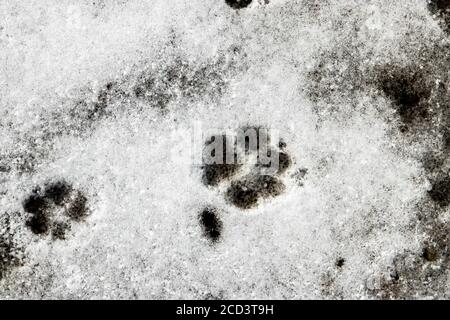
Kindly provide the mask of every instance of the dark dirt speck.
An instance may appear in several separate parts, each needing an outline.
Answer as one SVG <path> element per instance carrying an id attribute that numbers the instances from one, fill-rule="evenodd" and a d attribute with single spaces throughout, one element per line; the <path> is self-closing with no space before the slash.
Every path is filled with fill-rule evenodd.
<path id="1" fill-rule="evenodd" d="M 251 4 L 252 2 L 252 0 L 225 0 L 225 1 L 231 8 L 236 9 L 241 9 L 245 8 Z"/>
<path id="2" fill-rule="evenodd" d="M 217 242 L 220 238 L 223 226 L 223 224 L 218 214 L 218 209 L 210 207 L 205 207 L 201 212 L 199 216 L 199 220 L 202 227 L 204 235 L 212 242 Z"/>
<path id="3" fill-rule="evenodd" d="M 345 259 L 343 258 L 338 258 L 336 261 L 335 265 L 337 266 L 335 267 L 341 268 L 343 267 L 345 263 Z"/>
<path id="4" fill-rule="evenodd" d="M 430 262 L 436 261 L 438 256 L 437 250 L 431 247 L 425 247 L 422 252 L 422 257 L 426 260 Z"/>
<path id="5" fill-rule="evenodd" d="M 429 195 L 432 200 L 436 203 L 442 207 L 446 207 L 450 205 L 450 176 L 446 175 L 448 176 L 442 177 L 433 182 L 432 187 L 433 188 L 429 191 Z"/>

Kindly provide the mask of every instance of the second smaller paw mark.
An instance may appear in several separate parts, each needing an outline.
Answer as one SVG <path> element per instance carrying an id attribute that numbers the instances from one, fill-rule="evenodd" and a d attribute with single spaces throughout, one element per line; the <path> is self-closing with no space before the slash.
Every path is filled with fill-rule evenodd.
<path id="1" fill-rule="evenodd" d="M 37 186 L 23 202 L 24 211 L 31 215 L 26 223 L 27 227 L 35 234 L 40 235 L 51 233 L 53 239 L 65 239 L 66 235 L 66 231 L 70 230 L 71 225 L 71 221 L 80 222 L 88 215 L 87 198 L 80 190 L 75 189 L 72 185 L 63 180 L 59 180 L 45 184 L 44 188 Z"/>

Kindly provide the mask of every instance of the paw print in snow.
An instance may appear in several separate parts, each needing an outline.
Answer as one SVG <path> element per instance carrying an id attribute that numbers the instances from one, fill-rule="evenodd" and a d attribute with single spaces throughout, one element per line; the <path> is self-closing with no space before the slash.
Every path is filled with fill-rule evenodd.
<path id="1" fill-rule="evenodd" d="M 271 139 L 266 128 L 258 127 L 243 127 L 233 136 L 222 134 L 213 136 L 205 142 L 204 154 L 203 175 L 202 179 L 204 184 L 209 187 L 216 187 L 223 183 L 228 182 L 225 197 L 229 203 L 241 209 L 249 209 L 257 206 L 261 199 L 277 197 L 284 192 L 285 186 L 281 178 L 292 164 L 292 160 L 289 154 L 284 151 L 286 144 L 281 140 L 277 147 L 271 145 Z"/>
<path id="2" fill-rule="evenodd" d="M 71 222 L 77 222 L 81 221 L 87 216 L 88 210 L 86 196 L 79 190 L 73 188 L 72 185 L 63 180 L 48 183 L 42 188 L 37 186 L 28 197 L 23 202 L 24 211 L 31 215 L 26 223 L 27 227 L 35 234 L 40 235 L 44 235 L 51 232 L 52 238 L 61 240 L 65 239 L 66 230 L 70 230 Z"/>

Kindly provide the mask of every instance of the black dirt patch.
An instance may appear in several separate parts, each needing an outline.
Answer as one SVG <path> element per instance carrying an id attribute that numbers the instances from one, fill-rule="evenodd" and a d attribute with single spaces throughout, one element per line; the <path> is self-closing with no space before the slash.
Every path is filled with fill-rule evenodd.
<path id="1" fill-rule="evenodd" d="M 419 68 L 390 66 L 383 66 L 378 73 L 378 87 L 392 102 L 400 117 L 401 121 L 405 124 L 412 124 L 429 119 L 429 105 L 426 101 L 431 97 L 432 89 L 429 84 L 426 76 Z"/>
<path id="2" fill-rule="evenodd" d="M 232 8 L 237 10 L 245 8 L 249 6 L 252 2 L 252 0 L 225 0 L 226 3 Z"/>
<path id="3" fill-rule="evenodd" d="M 214 243 L 219 241 L 222 231 L 223 227 L 223 223 L 220 219 L 217 209 L 212 207 L 207 207 L 202 210 L 199 216 L 199 220 L 201 225 L 203 229 L 204 236 Z"/>
<path id="4" fill-rule="evenodd" d="M 442 28 L 445 32 L 450 33 L 450 0 L 428 0 L 428 8 L 432 14 L 438 16 L 436 17 L 440 20 Z"/>
<path id="5" fill-rule="evenodd" d="M 432 7 L 433 7 L 442 12 L 450 11 L 450 0 L 429 0 L 429 6 Z"/>
<path id="6" fill-rule="evenodd" d="M 437 260 L 438 258 L 438 254 L 436 249 L 431 247 L 424 247 L 422 251 L 422 255 L 421 255 L 426 261 L 433 262 Z"/>
<path id="7" fill-rule="evenodd" d="M 336 267 L 341 268 L 343 267 L 345 263 L 345 259 L 343 258 L 338 258 L 335 263 Z"/>
<path id="8" fill-rule="evenodd" d="M 439 178 L 435 181 L 434 181 L 432 185 L 432 189 L 429 191 L 429 195 L 432 200 L 440 206 L 442 207 L 446 207 L 450 205 L 450 176 L 446 174 L 446 176 Z"/>

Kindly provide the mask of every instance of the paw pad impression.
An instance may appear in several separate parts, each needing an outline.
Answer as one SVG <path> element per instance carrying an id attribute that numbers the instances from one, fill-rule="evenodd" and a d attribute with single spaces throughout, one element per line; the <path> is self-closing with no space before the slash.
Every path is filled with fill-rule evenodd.
<path id="1" fill-rule="evenodd" d="M 244 127 L 233 135 L 220 134 L 213 136 L 206 141 L 204 151 L 203 175 L 202 179 L 204 184 L 209 187 L 216 187 L 227 180 L 228 186 L 224 196 L 228 202 L 241 209 L 249 209 L 257 206 L 261 199 L 271 198 L 281 195 L 286 187 L 280 178 L 292 164 L 292 160 L 289 154 L 283 150 L 287 145 L 282 141 L 275 147 L 271 142 L 271 138 L 267 129 L 260 127 Z"/>
<path id="2" fill-rule="evenodd" d="M 78 222 L 83 220 L 87 215 L 88 210 L 87 203 L 88 201 L 86 197 L 80 190 L 74 189 L 72 185 L 63 180 L 48 183 L 42 188 L 37 186 L 28 197 L 23 202 L 24 211 L 31 215 L 26 224 L 29 229 L 35 234 L 41 235 L 51 232 L 53 239 L 65 239 L 65 233 L 70 227 L 72 221 Z"/>

